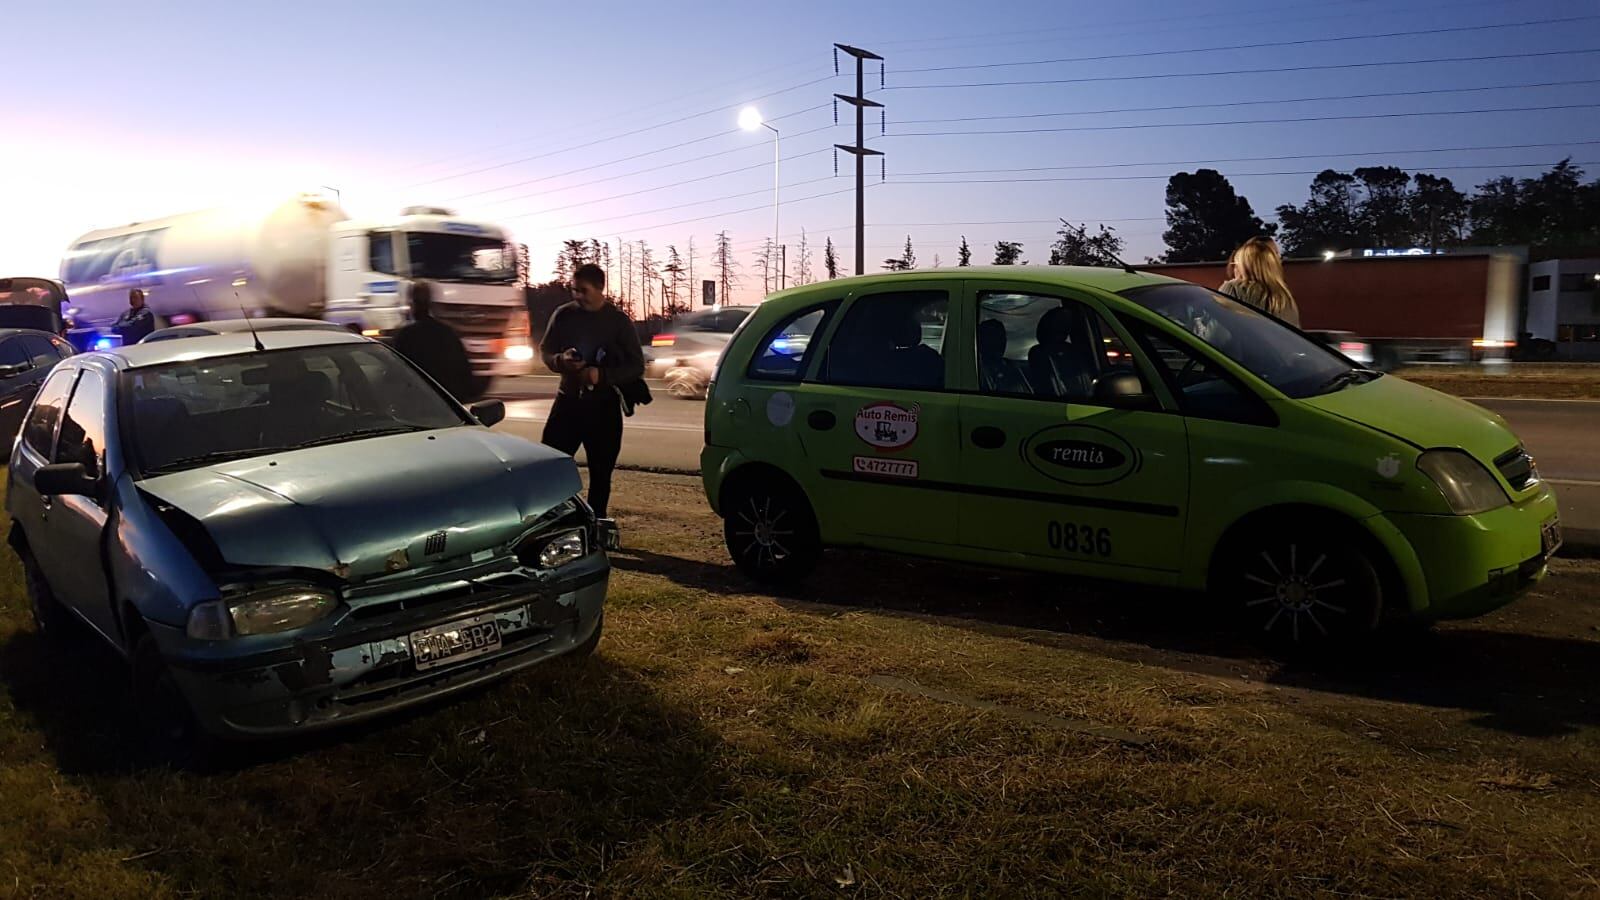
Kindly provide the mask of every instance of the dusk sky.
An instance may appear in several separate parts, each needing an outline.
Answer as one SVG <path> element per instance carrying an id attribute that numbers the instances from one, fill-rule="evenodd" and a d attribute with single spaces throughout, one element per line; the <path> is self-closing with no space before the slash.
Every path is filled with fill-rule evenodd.
<path id="1" fill-rule="evenodd" d="M 846 57 L 834 79 L 832 42 L 852 43 L 886 56 L 886 136 L 870 116 L 869 143 L 886 153 L 886 182 L 869 163 L 867 260 L 872 271 L 911 235 L 921 264 L 953 265 L 962 233 L 985 263 L 997 239 L 1023 240 L 1027 259 L 1044 262 L 1056 217 L 1115 226 L 1135 259 L 1160 253 L 1165 178 L 1178 169 L 1219 168 L 1268 220 L 1276 204 L 1302 201 L 1315 170 L 1389 164 L 1446 175 L 1465 190 L 1496 174 L 1532 175 L 1567 155 L 1600 174 L 1600 51 L 1600 36 L 1600 4 L 1590 2 L 1440 2 L 1433 0 L 1195 4 L 1179 0 L 761 4 L 299 2 L 55 4 L 10 1 L 0 15 L 14 58 L 0 92 L 11 139 L 0 145 L 0 275 L 55 274 L 62 251 L 77 234 L 95 228 L 326 185 L 338 188 L 352 216 L 381 216 L 423 202 L 507 224 L 532 250 L 534 276 L 546 277 L 561 238 L 646 239 L 658 257 L 695 239 L 697 279 L 707 272 L 714 233 L 727 229 L 742 255 L 746 301 L 760 292 L 751 253 L 771 228 L 771 133 L 736 131 L 738 107 L 753 101 L 783 132 L 783 233 L 793 255 L 801 227 L 809 232 L 819 271 L 823 239 L 832 237 L 847 268 L 853 258 L 850 159 L 826 148 L 852 139 L 846 106 L 834 128 L 830 94 L 853 90 Z M 1546 56 L 1204 76 L 1198 73 L 1538 53 Z M 1385 118 L 1172 127 L 1181 124 L 1381 114 Z M 1326 38 L 1467 28 L 1474 30 L 1326 42 Z M 927 85 L 1047 80 L 1070 83 L 944 88 Z M 948 69 L 1084 56 L 1123 58 Z M 1222 51 L 1207 48 L 1291 41 L 1320 42 Z"/>

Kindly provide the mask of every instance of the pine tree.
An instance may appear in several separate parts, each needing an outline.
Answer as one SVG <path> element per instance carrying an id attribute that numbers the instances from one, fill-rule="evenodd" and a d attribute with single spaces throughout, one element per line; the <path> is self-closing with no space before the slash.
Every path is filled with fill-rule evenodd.
<path id="1" fill-rule="evenodd" d="M 1023 246 L 1021 242 L 1009 241 L 996 241 L 994 265 L 1015 265 L 1026 264 L 1025 260 L 1020 259 Z"/>
<path id="2" fill-rule="evenodd" d="M 805 231 L 802 227 L 798 246 L 795 281 L 796 286 L 802 286 L 813 282 L 813 277 L 811 259 L 811 253 Z"/>
<path id="3" fill-rule="evenodd" d="M 730 302 L 731 292 L 739 283 L 738 264 L 732 251 L 731 242 L 726 231 L 718 232 L 713 258 L 713 265 L 717 274 L 719 289 L 719 303 L 724 304 Z"/>
<path id="4" fill-rule="evenodd" d="M 961 243 L 958 249 L 958 267 L 969 267 L 971 264 L 971 249 L 964 234 L 961 239 Z"/>
<path id="5" fill-rule="evenodd" d="M 824 268 L 828 279 L 832 280 L 837 278 L 839 274 L 839 270 L 838 261 L 834 245 L 830 237 L 826 239 L 824 255 Z"/>
<path id="6" fill-rule="evenodd" d="M 911 236 L 908 233 L 901 258 L 902 262 L 902 270 L 908 270 L 915 269 L 917 261 L 913 248 Z"/>

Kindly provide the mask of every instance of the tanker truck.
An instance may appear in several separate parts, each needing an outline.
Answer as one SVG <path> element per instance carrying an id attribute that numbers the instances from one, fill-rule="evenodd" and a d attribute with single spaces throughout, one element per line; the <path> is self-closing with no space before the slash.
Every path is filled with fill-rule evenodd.
<path id="1" fill-rule="evenodd" d="M 336 322 L 368 336 L 385 339 L 409 320 L 411 286 L 419 279 L 433 283 L 432 316 L 453 328 L 462 338 L 481 389 L 496 375 L 526 374 L 533 356 L 522 289 L 518 283 L 516 251 L 499 225 L 461 219 L 446 208 L 408 206 L 396 219 L 353 221 L 328 197 L 305 194 L 273 207 L 216 209 L 183 214 L 85 233 L 70 245 L 61 263 L 61 277 L 71 298 L 68 313 L 79 329 L 91 328 L 104 335 L 127 306 L 130 289 L 142 289 L 159 327 L 196 321 L 265 316 L 311 317 Z"/>

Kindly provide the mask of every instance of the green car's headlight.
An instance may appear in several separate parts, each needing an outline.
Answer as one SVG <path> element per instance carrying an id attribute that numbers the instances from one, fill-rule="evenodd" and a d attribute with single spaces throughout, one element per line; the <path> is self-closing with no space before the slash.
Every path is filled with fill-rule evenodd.
<path id="1" fill-rule="evenodd" d="M 303 627 L 325 618 L 337 608 L 339 601 L 332 592 L 309 585 L 277 585 L 244 592 L 221 600 L 199 604 L 191 612 L 186 629 L 189 637 L 206 640 L 219 640 L 239 636 L 279 633 Z"/>
<path id="2" fill-rule="evenodd" d="M 1451 449 L 1437 449 L 1424 452 L 1417 461 L 1417 468 L 1430 478 L 1439 489 L 1455 515 L 1471 515 L 1488 511 L 1508 504 L 1510 499 L 1493 474 L 1480 462 L 1463 451 Z"/>

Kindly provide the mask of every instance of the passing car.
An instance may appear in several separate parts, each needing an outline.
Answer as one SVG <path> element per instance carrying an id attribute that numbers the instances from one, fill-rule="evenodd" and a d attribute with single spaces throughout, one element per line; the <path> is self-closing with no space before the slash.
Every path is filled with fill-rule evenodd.
<path id="1" fill-rule="evenodd" d="M 15 440 L 23 417 L 43 381 L 56 364 L 75 353 L 72 346 L 54 334 L 38 330 L 0 327 L 0 439 L 8 445 Z"/>
<path id="2" fill-rule="evenodd" d="M 1369 368 L 1376 367 L 1373 347 L 1369 342 L 1352 332 L 1341 330 L 1326 330 L 1306 329 L 1306 334 L 1358 365 Z"/>
<path id="3" fill-rule="evenodd" d="M 55 368 L 41 387 L 11 457 L 9 481 L 10 544 L 21 560 L 35 621 L 47 637 L 85 626 L 131 662 L 136 707 L 148 739 L 176 755 L 211 738 L 245 738 L 302 732 L 367 718 L 453 693 L 557 656 L 591 652 L 599 639 L 609 568 L 572 459 L 553 450 L 488 428 L 505 415 L 499 400 L 462 407 L 392 349 L 347 331 L 284 330 L 251 335 L 235 333 L 142 344 L 73 357 Z"/>
<path id="4" fill-rule="evenodd" d="M 263 317 L 254 319 L 236 319 L 196 322 L 159 328 L 146 336 L 138 343 L 149 343 L 184 338 L 218 334 L 242 333 L 293 330 L 332 331 L 343 332 L 351 330 L 348 326 L 322 320 L 286 317 Z"/>
<path id="5" fill-rule="evenodd" d="M 647 374 L 653 377 L 660 376 L 672 369 L 687 366 L 708 368 L 712 366 L 741 324 L 756 308 L 751 306 L 721 306 L 681 314 L 668 322 L 665 329 L 651 337 L 647 351 Z"/>
<path id="6" fill-rule="evenodd" d="M 1284 324 L 1208 289 L 1163 277 L 1108 269 L 998 267 L 882 275 L 821 283 L 780 293 L 766 300 L 729 347 L 708 400 L 702 470 L 707 497 L 723 521 L 728 552 L 740 568 L 758 580 L 793 580 L 816 565 L 824 547 L 854 547 L 1209 592 L 1214 613 L 1272 640 L 1303 646 L 1366 634 L 1388 616 L 1431 620 L 1474 616 L 1505 604 L 1542 577 L 1561 539 L 1555 496 L 1503 419 L 1469 403 L 1354 364 Z M 812 336 L 796 351 L 795 334 Z"/>

